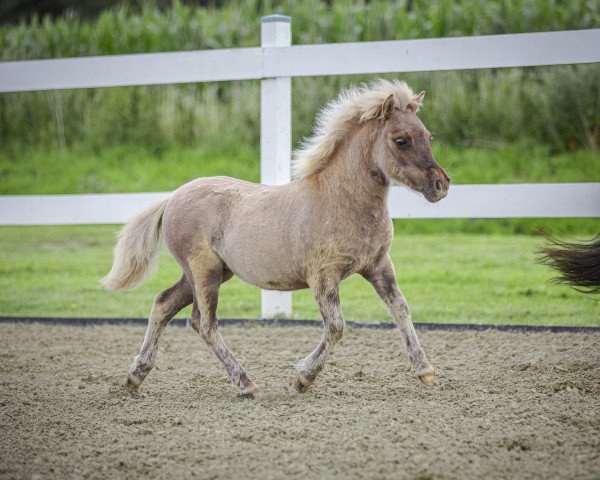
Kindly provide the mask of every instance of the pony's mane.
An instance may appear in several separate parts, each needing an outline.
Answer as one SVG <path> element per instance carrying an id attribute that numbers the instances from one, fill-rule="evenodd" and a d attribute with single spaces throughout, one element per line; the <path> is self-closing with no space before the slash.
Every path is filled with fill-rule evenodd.
<path id="1" fill-rule="evenodd" d="M 397 80 L 392 82 L 380 79 L 369 84 L 362 84 L 356 87 L 341 91 L 336 99 L 327 104 L 318 114 L 313 135 L 303 140 L 299 148 L 294 152 L 292 168 L 294 179 L 315 173 L 323 169 L 338 144 L 346 135 L 351 126 L 356 125 L 381 116 L 383 104 L 391 94 L 399 111 L 404 111 L 409 107 L 416 112 L 419 106 L 412 91 L 405 82 Z"/>

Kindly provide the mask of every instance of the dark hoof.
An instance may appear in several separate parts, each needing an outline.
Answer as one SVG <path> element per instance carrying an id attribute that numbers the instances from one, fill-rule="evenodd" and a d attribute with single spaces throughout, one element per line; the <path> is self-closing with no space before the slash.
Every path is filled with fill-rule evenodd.
<path id="1" fill-rule="evenodd" d="M 254 384 L 253 386 L 246 388 L 245 389 L 240 391 L 239 396 L 243 398 L 253 399 L 257 397 L 259 392 L 258 388 Z"/>
<path id="2" fill-rule="evenodd" d="M 292 379 L 290 383 L 299 393 L 304 393 L 310 388 L 314 381 L 311 381 L 305 377 L 298 373 L 296 373 Z"/>
<path id="3" fill-rule="evenodd" d="M 143 380 L 140 378 L 130 373 L 127 378 L 125 386 L 130 389 L 133 390 L 137 390 L 138 388 L 141 384 Z"/>

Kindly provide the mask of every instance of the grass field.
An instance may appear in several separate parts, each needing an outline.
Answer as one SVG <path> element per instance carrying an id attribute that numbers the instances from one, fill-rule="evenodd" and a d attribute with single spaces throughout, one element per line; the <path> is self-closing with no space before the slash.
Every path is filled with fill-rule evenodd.
<path id="1" fill-rule="evenodd" d="M 410 304 L 415 321 L 454 323 L 493 323 L 547 325 L 600 325 L 600 301 L 563 286 L 547 284 L 553 273 L 544 266 L 535 264 L 534 250 L 541 244 L 540 239 L 529 236 L 442 234 L 434 235 L 397 235 L 391 251 L 399 283 Z M 159 270 L 153 278 L 139 289 L 121 293 L 106 293 L 97 281 L 109 270 L 112 258 L 111 253 L 116 226 L 82 226 L 78 227 L 0 227 L 0 315 L 131 317 L 147 317 L 154 295 L 180 278 L 180 269 L 165 250 L 161 255 Z M 386 321 L 390 318 L 368 283 L 358 276 L 353 276 L 342 284 L 341 297 L 346 319 L 364 321 Z M 223 318 L 253 318 L 260 316 L 258 290 L 236 278 L 222 286 L 218 315 Z M 294 318 L 321 318 L 309 291 L 300 291 L 293 294 Z M 188 309 L 180 315 L 190 315 Z"/>
<path id="2" fill-rule="evenodd" d="M 0 194 L 29 194 L 106 193 L 172 190 L 192 179 L 202 176 L 226 175 L 254 182 L 259 180 L 259 151 L 251 145 L 235 146 L 226 151 L 207 148 L 173 147 L 156 151 L 139 144 L 114 146 L 108 145 L 94 153 L 76 148 L 64 149 L 25 148 L 16 150 L 0 149 Z M 443 140 L 434 140 L 432 147 L 436 159 L 452 176 L 453 184 L 480 183 L 573 182 L 600 182 L 600 150 L 594 151 L 584 149 L 554 154 L 542 146 L 524 145 L 519 144 L 497 147 L 458 147 L 449 145 Z"/>

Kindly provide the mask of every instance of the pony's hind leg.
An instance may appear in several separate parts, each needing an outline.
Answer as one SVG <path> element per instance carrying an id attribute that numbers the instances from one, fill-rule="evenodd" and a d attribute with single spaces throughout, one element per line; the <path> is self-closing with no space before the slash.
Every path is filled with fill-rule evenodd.
<path id="1" fill-rule="evenodd" d="M 344 321 L 339 296 L 339 280 L 333 281 L 325 281 L 322 279 L 315 284 L 312 288 L 313 294 L 321 312 L 323 318 L 324 326 L 323 334 L 319 343 L 312 353 L 295 365 L 297 372 L 294 376 L 291 383 L 297 391 L 303 392 L 310 387 L 323 367 L 325 363 L 327 355 L 338 341 L 342 338 L 344 326 Z"/>
<path id="2" fill-rule="evenodd" d="M 222 282 L 227 280 L 231 275 L 224 272 L 223 263 L 213 251 L 203 251 L 195 257 L 189 263 L 194 285 L 194 304 L 192 314 L 192 324 L 226 369 L 231 382 L 238 388 L 242 396 L 255 397 L 259 390 L 251 378 L 226 345 L 219 331 L 216 313 L 218 301 L 218 291 Z"/>
<path id="3" fill-rule="evenodd" d="M 424 351 L 416 334 L 411 318 L 409 307 L 398 286 L 396 281 L 394 268 L 390 258 L 386 255 L 379 264 L 368 270 L 361 273 L 373 286 L 380 297 L 385 303 L 395 320 L 399 330 L 409 358 L 416 370 L 417 375 L 424 384 L 431 385 L 434 383 L 434 369 L 427 359 Z"/>
<path id="4" fill-rule="evenodd" d="M 191 320 L 191 324 L 192 328 L 197 332 L 195 333 L 201 334 L 200 325 L 201 314 L 198 312 L 196 316 L 192 315 Z M 224 283 L 233 277 L 234 275 L 230 270 L 226 269 L 223 270 L 223 271 L 221 284 L 222 283 Z"/>
<path id="5" fill-rule="evenodd" d="M 165 328 L 175 315 L 183 308 L 192 303 L 193 299 L 192 287 L 184 274 L 181 279 L 171 287 L 163 291 L 156 296 L 153 304 L 145 337 L 140 352 L 135 358 L 133 363 L 130 368 L 127 380 L 127 386 L 134 389 L 140 386 L 149 372 L 153 367 L 155 358 L 158 351 L 158 344 L 161 336 Z"/>

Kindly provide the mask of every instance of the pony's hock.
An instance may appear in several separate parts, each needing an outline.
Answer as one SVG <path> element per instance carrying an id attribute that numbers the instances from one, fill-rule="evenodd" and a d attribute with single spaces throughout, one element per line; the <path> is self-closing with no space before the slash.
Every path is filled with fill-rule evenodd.
<path id="1" fill-rule="evenodd" d="M 418 377 L 426 384 L 434 383 L 434 372 L 415 333 L 408 306 L 397 285 L 393 265 L 388 253 L 393 236 L 393 226 L 387 205 L 390 180 L 400 181 L 433 203 L 446 196 L 450 180 L 446 172 L 436 162 L 430 148 L 431 135 L 416 115 L 425 93 L 414 95 L 406 83 L 380 80 L 342 93 L 319 114 L 315 132 L 296 152 L 293 167 L 297 180 L 279 185 L 260 185 L 226 177 L 199 178 L 181 187 L 168 198 L 153 205 L 134 217 L 122 230 L 116 248 L 113 268 L 103 281 L 108 290 L 132 289 L 146 279 L 155 260 L 161 236 L 184 272 L 179 282 L 156 296 L 142 347 L 130 369 L 128 385 L 137 389 L 152 368 L 162 333 L 169 322 L 185 306 L 193 304 L 191 324 L 225 367 L 232 382 L 243 396 L 255 396 L 258 390 L 254 382 L 226 345 L 219 331 L 216 315 L 219 287 L 234 275 L 263 289 L 286 291 L 310 288 L 322 314 L 325 327 L 320 341 L 311 354 L 297 363 L 292 385 L 299 391 L 304 391 L 313 384 L 324 365 L 328 354 L 342 337 L 344 324 L 339 297 L 339 282 L 357 272 L 372 284 L 396 321 L 406 350 Z"/>

